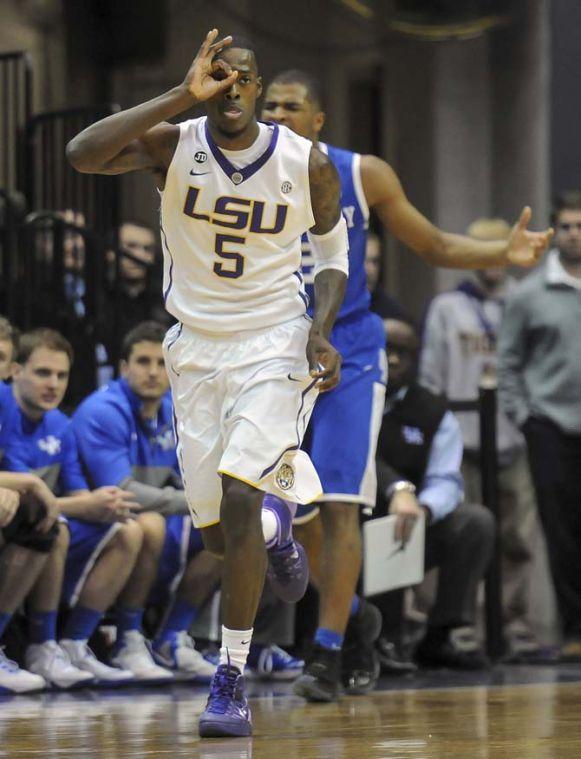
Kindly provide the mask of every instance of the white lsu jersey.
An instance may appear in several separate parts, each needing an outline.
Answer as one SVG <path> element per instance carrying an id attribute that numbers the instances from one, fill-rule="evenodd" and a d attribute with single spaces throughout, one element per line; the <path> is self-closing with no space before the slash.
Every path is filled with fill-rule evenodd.
<path id="1" fill-rule="evenodd" d="M 228 158 L 217 146 L 209 133 L 206 116 L 181 123 L 179 140 L 168 171 L 161 204 L 161 234 L 164 253 L 164 297 L 168 312 L 191 329 L 212 335 L 230 334 L 243 330 L 266 328 L 288 321 L 306 312 L 307 301 L 301 273 L 301 234 L 314 225 L 308 171 L 311 143 L 282 126 L 260 124 L 261 132 L 269 130 L 265 151 L 246 166 L 235 166 L 236 153 L 228 150 Z"/>

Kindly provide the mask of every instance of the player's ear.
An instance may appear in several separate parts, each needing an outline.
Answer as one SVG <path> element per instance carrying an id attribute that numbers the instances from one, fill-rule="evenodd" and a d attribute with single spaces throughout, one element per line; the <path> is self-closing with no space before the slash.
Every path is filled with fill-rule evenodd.
<path id="1" fill-rule="evenodd" d="M 119 373 L 121 377 L 126 377 L 128 369 L 128 363 L 125 359 L 121 359 L 119 363 Z"/>
<path id="2" fill-rule="evenodd" d="M 314 128 L 318 136 L 321 131 L 323 127 L 326 120 L 326 115 L 324 111 L 320 111 L 315 114 L 314 121 Z"/>
<path id="3" fill-rule="evenodd" d="M 263 90 L 263 81 L 261 76 L 257 76 L 257 97 L 261 97 Z"/>
<path id="4" fill-rule="evenodd" d="M 15 361 L 11 363 L 11 375 L 12 379 L 17 379 L 22 373 L 23 369 L 23 365 Z"/>

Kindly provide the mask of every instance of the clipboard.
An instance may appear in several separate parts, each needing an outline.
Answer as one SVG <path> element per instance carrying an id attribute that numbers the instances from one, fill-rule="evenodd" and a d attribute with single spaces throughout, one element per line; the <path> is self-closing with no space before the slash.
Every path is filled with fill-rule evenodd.
<path id="1" fill-rule="evenodd" d="M 403 548 L 400 541 L 395 541 L 394 532 L 397 518 L 394 514 L 370 520 L 363 524 L 363 595 L 368 596 L 418 584 L 424 579 L 425 519 L 423 515 L 416 521 L 407 544 Z"/>

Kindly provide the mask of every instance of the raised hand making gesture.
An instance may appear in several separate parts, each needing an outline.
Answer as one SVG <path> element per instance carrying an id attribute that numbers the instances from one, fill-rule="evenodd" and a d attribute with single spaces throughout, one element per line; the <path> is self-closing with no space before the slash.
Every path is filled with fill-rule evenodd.
<path id="1" fill-rule="evenodd" d="M 553 235 L 552 227 L 543 232 L 531 232 L 527 228 L 532 216 L 532 212 L 530 206 L 525 206 L 518 221 L 514 226 L 508 240 L 506 254 L 507 264 L 528 267 L 536 265 L 547 248 Z"/>
<path id="2" fill-rule="evenodd" d="M 232 36 L 227 36 L 217 42 L 218 30 L 212 29 L 206 36 L 185 78 L 179 85 L 151 100 L 107 117 L 88 127 L 70 141 L 67 147 L 68 159 L 77 170 L 88 173 L 119 174 L 139 169 L 152 171 L 159 181 L 158 186 L 163 186 L 163 177 L 172 159 L 179 136 L 179 127 L 168 121 L 197 103 L 203 102 L 228 89 L 237 81 L 238 72 L 233 70 L 225 60 L 214 60 L 216 54 L 232 43 Z"/>
<path id="3" fill-rule="evenodd" d="M 232 43 L 232 37 L 228 36 L 216 42 L 218 30 L 213 28 L 206 36 L 190 68 L 187 73 L 183 83 L 190 95 L 199 103 L 209 99 L 218 93 L 231 87 L 238 77 L 238 72 L 233 70 L 223 59 L 214 60 L 215 55 Z"/>

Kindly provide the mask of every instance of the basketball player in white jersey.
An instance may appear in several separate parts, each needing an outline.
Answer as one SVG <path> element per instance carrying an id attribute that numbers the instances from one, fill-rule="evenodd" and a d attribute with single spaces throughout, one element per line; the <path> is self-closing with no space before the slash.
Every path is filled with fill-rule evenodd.
<path id="1" fill-rule="evenodd" d="M 116 174 L 141 169 L 154 173 L 161 196 L 161 222 L 165 261 L 164 293 L 168 310 L 179 320 L 166 337 L 164 347 L 177 417 L 178 451 L 188 500 L 195 525 L 201 528 L 207 549 L 225 556 L 222 589 L 223 628 L 221 658 L 200 723 L 201 736 L 238 736 L 251 734 L 251 722 L 242 675 L 267 567 L 267 542 L 270 579 L 290 601 L 305 589 L 307 578 L 301 570 L 302 549 L 292 540 L 290 507 L 268 509 L 269 493 L 291 501 L 309 502 L 322 492 L 318 476 L 300 445 L 318 391 L 332 389 L 339 381 L 340 358 L 327 339 L 344 294 L 347 271 L 347 231 L 339 207 L 339 180 L 333 164 L 309 142 L 284 127 L 257 123 L 254 109 L 262 88 L 252 45 L 229 37 L 217 41 L 217 30 L 210 31 L 182 84 L 157 98 L 104 119 L 78 134 L 66 148 L 71 164 L 82 172 Z M 308 229 L 315 251 L 317 308 L 311 320 L 306 314 L 306 302 L 301 273 L 301 234 Z M 204 101 L 208 116 L 174 125 L 165 121 Z"/>

